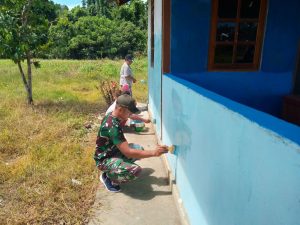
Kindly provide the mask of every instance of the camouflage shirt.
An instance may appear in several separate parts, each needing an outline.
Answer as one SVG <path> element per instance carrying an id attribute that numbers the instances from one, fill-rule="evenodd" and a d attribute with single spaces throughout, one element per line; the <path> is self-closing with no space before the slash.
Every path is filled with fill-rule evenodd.
<path id="1" fill-rule="evenodd" d="M 106 158 L 108 158 L 117 154 L 121 152 L 120 151 L 117 147 L 116 145 L 126 141 L 125 136 L 124 137 L 122 126 L 120 125 L 121 121 L 117 118 L 113 116 L 112 117 L 112 113 L 108 113 L 103 119 L 101 123 L 99 131 L 97 136 L 96 147 L 94 158 L 96 162 L 97 166 Z"/>

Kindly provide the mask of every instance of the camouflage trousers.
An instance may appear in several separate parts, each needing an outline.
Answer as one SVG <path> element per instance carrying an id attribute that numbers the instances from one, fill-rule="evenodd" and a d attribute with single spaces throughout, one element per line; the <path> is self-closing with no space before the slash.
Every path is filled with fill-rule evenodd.
<path id="1" fill-rule="evenodd" d="M 125 156 L 120 152 L 120 153 L 112 157 L 106 159 L 101 162 L 98 166 L 99 170 L 106 173 L 107 177 L 114 183 L 116 184 L 125 183 L 129 181 L 137 179 L 140 174 L 142 169 L 139 165 L 135 164 L 136 159 L 130 159 Z M 145 150 L 141 146 L 134 144 L 129 144 L 130 147 L 133 148 L 140 150 Z"/>

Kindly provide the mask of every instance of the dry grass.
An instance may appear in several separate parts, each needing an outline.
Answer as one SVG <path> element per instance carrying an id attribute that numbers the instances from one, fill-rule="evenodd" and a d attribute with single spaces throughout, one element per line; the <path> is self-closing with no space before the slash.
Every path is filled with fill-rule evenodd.
<path id="1" fill-rule="evenodd" d="M 97 131 L 97 126 L 92 126 L 92 129 L 86 129 L 84 125 L 87 121 L 96 122 L 96 115 L 105 110 L 105 104 L 96 88 L 101 77 L 99 74 L 105 74 L 107 78 L 120 69 L 121 61 L 64 61 L 60 60 L 42 61 L 42 69 L 34 70 L 33 85 L 33 90 L 35 105 L 31 107 L 26 104 L 25 93 L 16 66 L 9 61 L 1 60 L 0 65 L 0 195 L 0 224 L 86 224 L 89 209 L 94 200 L 95 190 L 98 184 L 97 173 L 93 159 L 95 135 Z M 136 87 L 136 91 L 139 95 L 138 99 L 142 101 L 147 98 L 145 91 L 146 85 L 141 84 L 141 88 Z M 145 79 L 146 66 L 144 66 L 144 74 L 140 74 L 140 79 Z"/>
<path id="2" fill-rule="evenodd" d="M 47 111 L 50 109 L 43 105 L 37 105 L 32 108 L 26 105 L 15 103 L 6 108 L 13 113 L 1 121 L 0 142 L 1 161 L 0 176 L 0 190 L 2 207 L 0 213 L 0 224 L 56 224 L 60 222 L 64 222 L 70 224 L 81 223 L 87 216 L 88 209 L 92 201 L 96 185 L 96 174 L 92 157 L 93 151 L 93 145 L 84 145 L 85 135 L 86 132 L 82 126 L 73 121 L 62 121 Z M 82 185 L 73 185 L 72 178 L 81 181 Z"/>

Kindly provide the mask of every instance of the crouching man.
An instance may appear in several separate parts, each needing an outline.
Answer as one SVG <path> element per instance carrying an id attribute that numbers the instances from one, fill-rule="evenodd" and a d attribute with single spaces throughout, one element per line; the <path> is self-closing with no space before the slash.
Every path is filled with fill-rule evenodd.
<path id="1" fill-rule="evenodd" d="M 121 123 L 129 118 L 131 114 L 137 114 L 139 111 L 136 106 L 135 100 L 129 95 L 125 94 L 118 97 L 116 101 L 116 105 L 115 109 L 104 117 L 101 123 L 96 142 L 96 149 L 94 157 L 98 169 L 102 171 L 100 178 L 100 180 L 109 192 L 119 192 L 120 188 L 119 184 L 135 180 L 139 175 L 142 169 L 140 166 L 135 163 L 135 160 L 150 157 L 158 157 L 163 154 L 168 152 L 167 147 L 158 145 L 155 150 L 144 150 L 146 151 L 131 148 L 124 135 Z"/>

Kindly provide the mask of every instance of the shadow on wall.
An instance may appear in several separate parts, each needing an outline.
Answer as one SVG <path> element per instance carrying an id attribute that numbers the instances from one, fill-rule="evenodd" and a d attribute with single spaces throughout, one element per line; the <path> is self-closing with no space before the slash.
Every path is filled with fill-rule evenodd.
<path id="1" fill-rule="evenodd" d="M 240 72 L 236 73 L 232 72 L 211 72 L 200 74 L 202 76 L 196 75 L 197 79 L 196 83 L 204 88 L 235 101 L 253 108 L 263 112 L 265 112 L 277 117 L 281 117 L 282 105 L 283 96 L 290 94 L 292 85 L 292 72 L 280 73 L 265 73 L 261 72 L 257 73 L 247 72 Z"/>

